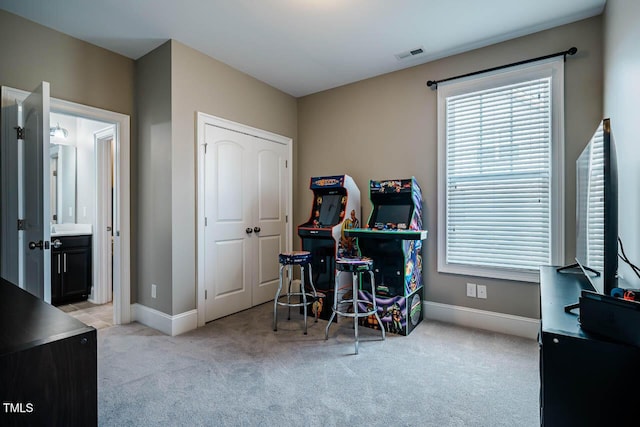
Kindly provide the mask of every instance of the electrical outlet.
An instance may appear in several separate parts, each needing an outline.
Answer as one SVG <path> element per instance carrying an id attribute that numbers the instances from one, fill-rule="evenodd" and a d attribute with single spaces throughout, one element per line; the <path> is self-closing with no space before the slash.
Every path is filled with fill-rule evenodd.
<path id="1" fill-rule="evenodd" d="M 155 299 L 156 297 L 156 284 L 151 284 L 151 297 Z"/>
<path id="2" fill-rule="evenodd" d="M 487 297 L 487 292 L 486 285 L 478 285 L 477 288 L 477 297 L 482 299 L 486 299 Z"/>
<path id="3" fill-rule="evenodd" d="M 468 297 L 476 297 L 476 284 L 472 283 L 467 283 L 467 293 L 466 293 Z"/>

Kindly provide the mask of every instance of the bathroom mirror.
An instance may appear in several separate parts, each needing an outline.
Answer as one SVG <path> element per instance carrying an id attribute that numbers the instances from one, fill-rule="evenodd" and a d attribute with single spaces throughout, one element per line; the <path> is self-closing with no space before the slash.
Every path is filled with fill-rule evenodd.
<path id="1" fill-rule="evenodd" d="M 52 224 L 76 223 L 76 147 L 68 145 L 56 145 L 52 144 L 50 152 L 51 187 L 50 192 L 51 204 Z"/>

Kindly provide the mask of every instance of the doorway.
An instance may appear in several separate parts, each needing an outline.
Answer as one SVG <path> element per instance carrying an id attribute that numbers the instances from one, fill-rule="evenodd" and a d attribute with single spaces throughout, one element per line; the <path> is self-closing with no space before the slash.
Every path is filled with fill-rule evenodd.
<path id="1" fill-rule="evenodd" d="M 82 134 L 83 147 L 75 147 L 76 166 L 82 165 L 75 173 L 90 173 L 75 182 L 75 188 L 69 187 L 66 200 L 73 200 L 72 205 L 65 206 L 61 197 L 56 196 L 56 216 L 51 221 L 62 221 L 62 216 L 67 215 L 71 221 L 82 224 L 91 224 L 92 234 L 100 226 L 101 231 L 106 231 L 111 234 L 105 238 L 101 233 L 95 233 L 94 253 L 109 253 L 97 262 L 94 254 L 93 266 L 96 273 L 108 269 L 111 279 L 107 285 L 105 279 L 94 276 L 92 298 L 104 299 L 103 292 L 98 292 L 101 287 L 110 290 L 113 303 L 113 316 L 114 324 L 130 323 L 131 319 L 130 298 L 130 205 L 129 201 L 130 175 L 130 120 L 129 116 L 67 101 L 51 98 L 49 122 L 53 128 L 59 124 L 64 129 L 63 122 L 68 121 L 73 124 L 78 135 Z M 12 188 L 7 197 L 2 197 L 2 245 L 1 272 L 3 277 L 24 288 L 20 273 L 24 269 L 19 255 L 22 251 L 24 240 L 15 226 L 20 216 L 20 197 L 15 195 L 14 187 L 19 187 L 21 157 L 19 149 L 13 149 L 10 144 L 2 144 L 2 178 L 3 188 Z M 10 141 L 16 138 L 11 113 L 19 111 L 21 102 L 27 98 L 28 92 L 2 86 L 2 118 L 3 140 Z M 56 187 L 60 188 L 62 175 L 59 153 L 55 164 L 57 169 Z M 107 220 L 99 221 L 98 209 L 108 209 Z M 108 185 L 98 188 L 98 182 L 109 181 Z M 75 199 L 69 195 L 75 190 Z M 99 169 L 105 175 L 98 175 Z M 48 199 L 42 203 L 51 203 Z M 105 222 L 111 223 L 104 227 Z"/>
<path id="2" fill-rule="evenodd" d="M 118 204 L 114 199 L 115 178 L 113 157 L 115 152 L 116 126 L 112 123 L 72 115 L 50 112 L 50 124 L 60 131 L 58 136 L 52 136 L 50 140 L 52 161 L 50 195 L 53 227 L 66 229 L 73 233 L 88 230 L 92 236 L 92 259 L 91 263 L 92 279 L 92 288 L 87 300 L 93 304 L 100 305 L 112 303 L 113 293 L 113 240 L 114 208 Z"/>

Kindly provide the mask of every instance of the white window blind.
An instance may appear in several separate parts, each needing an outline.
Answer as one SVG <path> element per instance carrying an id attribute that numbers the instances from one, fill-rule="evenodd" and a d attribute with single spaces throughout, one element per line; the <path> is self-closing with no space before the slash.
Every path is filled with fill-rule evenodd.
<path id="1" fill-rule="evenodd" d="M 438 123 L 445 128 L 439 137 L 445 141 L 440 146 L 445 152 L 440 191 L 440 222 L 439 271 L 459 272 L 490 277 L 515 278 L 510 273 L 517 271 L 536 276 L 540 265 L 548 265 L 554 262 L 553 234 L 557 224 L 554 219 L 554 208 L 557 204 L 554 198 L 553 125 L 553 80 L 551 74 L 540 77 L 511 78 L 507 84 L 482 84 L 480 89 L 453 90 L 442 96 L 438 110 L 445 118 Z"/>

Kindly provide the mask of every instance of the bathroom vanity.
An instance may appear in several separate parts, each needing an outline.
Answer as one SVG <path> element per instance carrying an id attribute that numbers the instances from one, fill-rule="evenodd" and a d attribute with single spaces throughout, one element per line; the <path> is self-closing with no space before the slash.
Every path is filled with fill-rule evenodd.
<path id="1" fill-rule="evenodd" d="M 92 283 L 92 238 L 90 225 L 76 224 L 59 224 L 52 226 L 51 241 L 51 252 L 52 256 L 51 265 L 51 304 L 58 305 L 86 300 L 91 293 Z"/>

